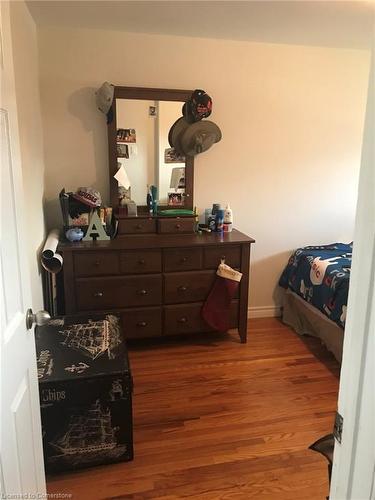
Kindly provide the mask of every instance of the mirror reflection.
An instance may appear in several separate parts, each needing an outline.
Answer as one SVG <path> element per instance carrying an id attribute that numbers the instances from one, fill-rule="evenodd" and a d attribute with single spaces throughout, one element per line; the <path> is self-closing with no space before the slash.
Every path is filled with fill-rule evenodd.
<path id="1" fill-rule="evenodd" d="M 127 197 L 132 199 L 138 205 L 145 205 L 149 185 L 155 185 L 158 189 L 158 205 L 184 206 L 185 180 L 185 158 L 177 155 L 168 143 L 168 133 L 173 123 L 180 117 L 183 102 L 128 99 L 116 99 L 117 137 L 116 142 L 118 167 L 124 166 L 130 185 L 130 192 L 126 193 Z"/>

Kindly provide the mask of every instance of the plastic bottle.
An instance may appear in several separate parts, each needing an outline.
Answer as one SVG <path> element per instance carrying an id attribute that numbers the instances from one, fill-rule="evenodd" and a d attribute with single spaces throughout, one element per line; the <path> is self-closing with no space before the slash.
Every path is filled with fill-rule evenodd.
<path id="1" fill-rule="evenodd" d="M 147 193 L 146 202 L 148 209 L 149 213 L 152 214 L 153 212 L 153 203 L 152 194 L 151 196 L 149 185 L 147 185 Z"/>
<path id="2" fill-rule="evenodd" d="M 216 216 L 211 214 L 208 218 L 207 223 L 208 228 L 212 230 L 210 231 L 215 231 L 216 229 Z"/>
<path id="3" fill-rule="evenodd" d="M 233 228 L 233 213 L 228 203 L 224 211 L 224 216 L 223 231 L 226 232 L 231 232 Z"/>
<path id="4" fill-rule="evenodd" d="M 224 213 L 224 223 L 232 223 L 233 225 L 233 214 L 232 209 L 231 209 L 229 204 L 227 204 Z"/>
<path id="5" fill-rule="evenodd" d="M 216 226 L 215 230 L 218 232 L 223 232 L 224 218 L 224 211 L 223 209 L 219 209 L 216 214 Z"/>
<path id="6" fill-rule="evenodd" d="M 221 205 L 218 203 L 214 203 L 212 207 L 212 215 L 216 216 L 217 212 L 221 209 Z"/>

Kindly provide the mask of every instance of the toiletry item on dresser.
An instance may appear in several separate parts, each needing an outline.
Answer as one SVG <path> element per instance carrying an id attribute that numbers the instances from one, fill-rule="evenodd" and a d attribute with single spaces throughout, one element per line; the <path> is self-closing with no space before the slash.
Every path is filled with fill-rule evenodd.
<path id="1" fill-rule="evenodd" d="M 147 194 L 146 203 L 150 214 L 157 215 L 158 200 L 157 199 L 157 187 L 154 185 L 150 185 L 152 186 L 147 186 L 148 190 Z"/>
<path id="2" fill-rule="evenodd" d="M 223 232 L 224 222 L 224 210 L 222 209 L 218 209 L 216 215 L 215 219 L 216 223 L 216 227 L 215 228 L 216 232 Z"/>
<path id="3" fill-rule="evenodd" d="M 158 203 L 157 197 L 158 195 L 158 191 L 156 186 L 151 184 L 150 189 L 152 200 L 152 211 L 153 215 L 157 215 Z"/>
<path id="4" fill-rule="evenodd" d="M 208 218 L 207 224 L 208 228 L 212 231 L 215 231 L 216 229 L 216 218 L 215 216 L 211 214 Z"/>
<path id="5" fill-rule="evenodd" d="M 205 220 L 204 222 L 207 227 L 208 228 L 212 231 L 215 231 L 216 223 L 214 214 L 212 214 L 212 209 L 210 208 L 206 209 L 205 210 Z"/>
<path id="6" fill-rule="evenodd" d="M 149 189 L 149 187 L 147 184 L 147 193 L 146 202 L 148 209 L 149 213 L 152 214 L 153 210 L 153 203 L 152 196 Z"/>
<path id="7" fill-rule="evenodd" d="M 208 220 L 211 215 L 212 215 L 211 208 L 206 208 L 204 212 L 204 224 L 208 225 Z"/>
<path id="8" fill-rule="evenodd" d="M 212 207 L 212 215 L 216 216 L 217 212 L 221 209 L 221 207 L 220 203 L 214 203 Z"/>
<path id="9" fill-rule="evenodd" d="M 221 207 L 222 206 L 218 203 L 214 203 L 210 212 L 207 222 L 206 222 L 208 226 L 212 231 L 216 231 L 217 229 L 217 222 L 216 220 L 218 211 Z"/>
<path id="10" fill-rule="evenodd" d="M 233 214 L 232 209 L 231 209 L 229 204 L 228 203 L 224 211 L 224 215 L 223 230 L 225 232 L 231 232 L 233 228 Z"/>

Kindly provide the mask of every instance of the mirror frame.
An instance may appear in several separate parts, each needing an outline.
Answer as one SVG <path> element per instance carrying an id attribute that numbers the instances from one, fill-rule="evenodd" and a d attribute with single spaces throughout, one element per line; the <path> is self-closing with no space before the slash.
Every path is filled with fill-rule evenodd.
<path id="1" fill-rule="evenodd" d="M 117 150 L 116 146 L 117 128 L 116 99 L 123 99 L 153 100 L 186 102 L 190 97 L 193 91 L 189 90 L 166 89 L 152 88 L 134 87 L 114 86 L 114 96 L 112 106 L 113 118 L 108 124 L 108 140 L 109 162 L 110 203 L 115 212 L 119 207 L 118 196 L 118 184 L 114 176 L 117 171 Z M 193 193 L 194 187 L 194 157 L 187 155 L 185 163 L 185 206 L 180 208 L 193 209 L 194 207 Z M 145 209 L 147 212 L 146 200 L 144 205 L 137 205 L 141 212 Z M 175 209 L 175 207 L 164 205 L 159 208 L 166 209 Z"/>

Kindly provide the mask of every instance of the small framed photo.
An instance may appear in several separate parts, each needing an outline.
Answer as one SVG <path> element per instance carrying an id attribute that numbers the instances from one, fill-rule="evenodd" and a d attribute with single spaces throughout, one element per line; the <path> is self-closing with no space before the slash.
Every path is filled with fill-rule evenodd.
<path id="1" fill-rule="evenodd" d="M 185 163 L 186 159 L 185 156 L 179 153 L 173 148 L 166 148 L 165 150 L 164 157 L 164 161 L 166 164 L 171 163 Z"/>
<path id="2" fill-rule="evenodd" d="M 136 130 L 134 129 L 126 129 L 121 128 L 117 129 L 117 142 L 120 143 L 136 143 Z"/>
<path id="3" fill-rule="evenodd" d="M 180 192 L 169 192 L 168 195 L 168 206 L 183 206 L 184 204 L 184 193 Z"/>
<path id="4" fill-rule="evenodd" d="M 129 149 L 128 144 L 122 143 L 117 143 L 117 157 L 120 158 L 124 158 L 129 159 Z"/>

